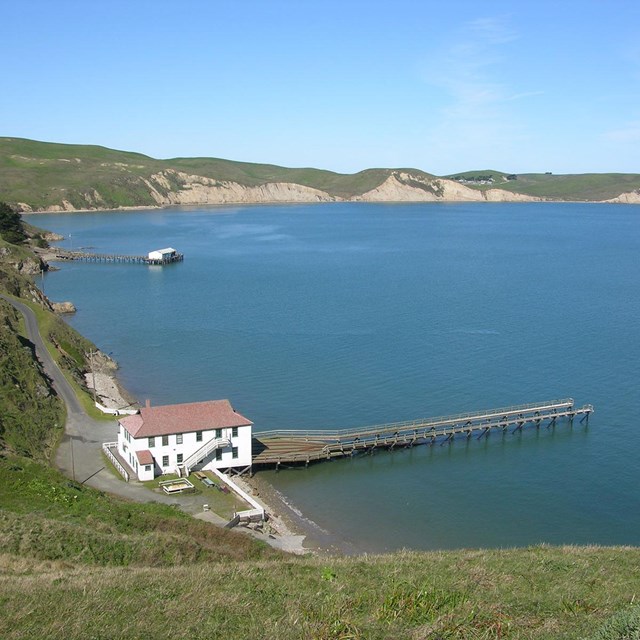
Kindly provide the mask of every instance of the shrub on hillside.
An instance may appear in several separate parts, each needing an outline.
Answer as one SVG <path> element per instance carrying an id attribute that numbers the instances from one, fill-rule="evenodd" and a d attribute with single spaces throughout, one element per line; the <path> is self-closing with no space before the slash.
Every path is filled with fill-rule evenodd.
<path id="1" fill-rule="evenodd" d="M 20 215 L 16 212 L 5 202 L 0 202 L 0 233 L 5 241 L 14 244 L 20 244 L 26 240 L 27 236 L 23 227 Z"/>

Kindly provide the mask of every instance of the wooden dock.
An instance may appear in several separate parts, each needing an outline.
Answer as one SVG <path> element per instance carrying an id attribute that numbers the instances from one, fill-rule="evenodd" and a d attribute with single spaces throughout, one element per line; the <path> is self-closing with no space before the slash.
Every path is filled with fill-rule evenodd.
<path id="1" fill-rule="evenodd" d="M 253 433 L 253 465 L 269 465 L 278 468 L 283 464 L 301 464 L 347 456 L 382 448 L 410 447 L 422 444 L 432 445 L 449 443 L 460 437 L 481 439 L 496 430 L 514 433 L 526 426 L 555 426 L 558 420 L 567 419 L 572 424 L 574 417 L 580 417 L 580 422 L 587 421 L 594 408 L 589 404 L 576 409 L 572 398 L 546 402 L 520 405 L 503 408 L 418 420 L 385 424 L 357 429 L 329 430 L 276 430 Z"/>
<path id="2" fill-rule="evenodd" d="M 101 263 L 124 263 L 154 265 L 164 265 L 176 262 L 180 262 L 184 260 L 184 255 L 179 253 L 173 256 L 162 259 L 153 259 L 143 255 L 98 254 L 79 251 L 65 251 L 58 254 L 56 259 Z"/>

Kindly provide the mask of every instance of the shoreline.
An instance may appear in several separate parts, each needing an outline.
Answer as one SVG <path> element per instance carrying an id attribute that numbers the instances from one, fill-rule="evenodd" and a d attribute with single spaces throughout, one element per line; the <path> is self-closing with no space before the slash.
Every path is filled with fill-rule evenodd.
<path id="1" fill-rule="evenodd" d="M 275 520 L 276 526 L 280 525 L 286 536 L 293 536 L 302 537 L 301 545 L 306 553 L 322 556 L 346 556 L 361 555 L 367 552 L 348 542 L 340 539 L 337 535 L 324 529 L 308 518 L 299 510 L 287 501 L 287 497 L 282 494 L 267 480 L 258 472 L 250 477 L 233 478 L 240 485 L 258 502 L 264 507 L 269 516 Z"/>
<path id="2" fill-rule="evenodd" d="M 566 200 L 542 198 L 538 200 L 520 200 L 516 199 L 495 201 L 483 200 L 456 200 L 452 199 L 428 200 L 352 200 L 348 199 L 319 201 L 313 202 L 292 200 L 288 201 L 253 201 L 249 202 L 239 201 L 212 203 L 199 203 L 150 205 L 135 205 L 112 208 L 62 209 L 57 208 L 26 211 L 19 211 L 21 216 L 32 216 L 56 214 L 95 213 L 124 213 L 132 211 L 154 211 L 175 208 L 209 207 L 218 208 L 234 206 L 286 205 L 359 204 L 413 204 L 420 205 L 443 204 L 579 204 L 589 205 L 593 204 L 636 205 L 640 203 L 627 200 L 608 199 L 604 200 Z"/>

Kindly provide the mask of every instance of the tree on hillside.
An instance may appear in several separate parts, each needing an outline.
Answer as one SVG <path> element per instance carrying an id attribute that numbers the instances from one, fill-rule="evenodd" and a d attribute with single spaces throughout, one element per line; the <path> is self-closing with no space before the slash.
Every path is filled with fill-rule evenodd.
<path id="1" fill-rule="evenodd" d="M 0 202 L 0 234 L 5 241 L 14 244 L 19 244 L 26 240 L 26 236 L 20 215 L 16 212 L 5 202 Z"/>

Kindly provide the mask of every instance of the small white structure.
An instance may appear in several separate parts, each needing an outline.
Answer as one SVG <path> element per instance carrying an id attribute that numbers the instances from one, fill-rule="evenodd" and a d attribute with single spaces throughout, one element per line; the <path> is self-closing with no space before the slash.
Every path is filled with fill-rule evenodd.
<path id="1" fill-rule="evenodd" d="M 252 460 L 252 422 L 234 410 L 228 399 L 184 404 L 152 407 L 148 404 L 139 414 L 120 418 L 117 447 L 118 454 L 132 470 L 132 475 L 141 481 L 152 480 L 156 475 L 172 473 L 185 476 L 195 469 L 205 469 L 232 470 L 239 474 L 251 468 Z"/>
<path id="2" fill-rule="evenodd" d="M 148 253 L 148 260 L 153 261 L 163 262 L 175 260 L 179 253 L 174 249 L 169 247 L 170 248 L 166 248 L 152 251 Z"/>

